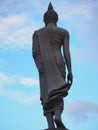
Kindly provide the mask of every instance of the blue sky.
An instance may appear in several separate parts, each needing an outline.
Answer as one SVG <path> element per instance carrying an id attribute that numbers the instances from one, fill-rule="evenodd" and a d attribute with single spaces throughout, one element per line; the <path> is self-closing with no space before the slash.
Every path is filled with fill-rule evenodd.
<path id="1" fill-rule="evenodd" d="M 47 128 L 47 123 L 43 114 L 42 107 L 40 103 L 39 96 L 39 80 L 38 73 L 36 67 L 32 58 L 32 35 L 34 31 L 44 26 L 43 19 L 43 15 L 47 8 L 50 0 L 0 0 L 0 130 L 41 130 Z M 67 127 L 71 130 L 82 130 L 84 129 L 89 130 L 93 130 L 98 129 L 98 53 L 98 18 L 98 1 L 96 0 L 51 0 L 52 3 L 59 16 L 58 26 L 65 28 L 69 31 L 70 35 L 70 48 L 72 60 L 72 66 L 74 78 L 73 84 L 68 96 L 64 100 L 65 104 L 65 108 L 62 116 L 63 120 Z"/>

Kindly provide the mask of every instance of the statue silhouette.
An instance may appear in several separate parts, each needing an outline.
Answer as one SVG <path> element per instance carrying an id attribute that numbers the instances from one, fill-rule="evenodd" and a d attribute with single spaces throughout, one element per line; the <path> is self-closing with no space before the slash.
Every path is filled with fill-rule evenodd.
<path id="1" fill-rule="evenodd" d="M 68 130 L 64 125 L 61 118 L 62 111 L 63 113 L 64 102 L 63 98 L 68 95 L 68 90 L 70 89 L 73 79 L 71 64 L 71 60 L 69 46 L 69 32 L 63 28 L 57 27 L 58 15 L 54 10 L 52 5 L 51 2 L 50 2 L 47 10 L 44 15 L 44 19 L 45 27 L 42 28 L 34 32 L 33 36 L 32 49 L 32 54 L 36 65 L 38 69 L 40 82 L 40 98 L 43 108 L 44 116 L 45 114 L 48 124 L 48 129 L 51 130 L 53 129 Z M 66 76 L 66 67 L 68 71 L 67 77 Z M 61 48 L 63 48 L 63 52 L 62 53 Z"/>

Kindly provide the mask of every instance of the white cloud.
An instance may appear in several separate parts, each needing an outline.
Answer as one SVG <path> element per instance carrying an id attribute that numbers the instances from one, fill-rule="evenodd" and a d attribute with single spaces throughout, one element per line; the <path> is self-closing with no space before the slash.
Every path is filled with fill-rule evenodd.
<path id="1" fill-rule="evenodd" d="M 0 72 L 0 87 L 4 86 L 6 84 L 12 84 L 14 82 L 13 78 L 12 78 L 7 75 L 5 75 L 5 74 Z"/>
<path id="2" fill-rule="evenodd" d="M 2 53 L 0 56 L 0 68 L 1 70 L 5 70 L 6 69 L 8 64 L 5 58 L 2 57 Z M 1 49 L 0 51 L 2 51 Z"/>
<path id="3" fill-rule="evenodd" d="M 55 3 L 57 9 L 54 9 L 60 12 L 59 13 L 59 17 L 66 22 L 65 20 L 66 20 L 70 23 L 74 20 L 77 20 L 76 17 L 80 17 L 79 18 L 77 22 L 81 21 L 79 20 L 90 19 L 88 20 L 93 19 L 93 16 L 98 6 L 98 2 L 96 1 L 84 1 L 80 0 L 76 2 L 71 2 L 70 4 L 70 1 L 57 1 L 56 4 Z M 72 21 L 70 21 L 71 19 Z"/>
<path id="4" fill-rule="evenodd" d="M 95 116 L 98 115 L 98 104 L 93 103 L 88 101 L 80 100 L 75 102 L 70 102 L 66 104 L 65 111 L 66 114 L 77 123 L 77 122 L 80 123 L 78 122 L 83 122 L 83 123 L 87 121 L 90 117 L 91 115 Z"/>
<path id="5" fill-rule="evenodd" d="M 32 42 L 32 35 L 34 31 L 35 30 L 40 27 L 40 24 L 36 22 L 37 21 L 33 18 L 39 16 L 36 13 L 36 7 L 41 13 L 40 9 L 40 5 L 43 3 L 38 0 L 30 0 L 26 1 L 22 0 L 7 0 L 5 1 L 1 0 L 0 3 L 0 36 L 0 47 L 8 49 L 26 49 L 31 48 Z"/>
<path id="6" fill-rule="evenodd" d="M 32 23 L 32 25 L 29 25 L 28 20 L 27 22 L 27 17 L 24 15 L 11 15 L 13 16 L 5 17 L 0 17 L 0 40 L 1 44 L 0 42 L 0 47 L 8 49 L 11 48 L 9 49 L 14 49 L 19 48 L 17 49 L 27 48 L 25 49 L 31 48 L 32 42 L 32 35 L 35 28 L 37 28 L 37 24 L 36 23 Z"/>
<path id="7" fill-rule="evenodd" d="M 13 75 L 7 74 L 0 72 L 0 96 L 4 96 L 7 97 L 7 98 L 23 104 L 29 105 L 32 104 L 39 99 L 39 94 L 37 93 L 32 93 L 32 96 L 29 92 L 28 94 L 27 91 L 23 89 L 23 90 L 19 88 L 20 89 L 16 90 L 15 89 L 14 85 L 16 85 L 17 83 L 17 85 L 22 87 L 27 86 L 27 87 L 32 86 L 32 91 L 34 86 L 38 86 L 39 85 L 39 81 L 37 79 L 29 77 L 25 77 L 20 75 Z M 10 89 L 7 89 L 10 85 L 14 86 Z"/>
<path id="8" fill-rule="evenodd" d="M 19 77 L 19 81 L 21 84 L 27 86 L 25 85 L 31 86 L 36 85 L 37 87 L 38 83 L 38 80 L 34 78 L 23 77 Z"/>
<path id="9" fill-rule="evenodd" d="M 19 91 L 11 90 L 9 91 L 4 89 L 0 89 L 0 95 L 5 97 L 11 100 L 13 100 L 19 103 L 26 105 L 32 105 L 37 101 L 39 100 L 39 95 L 38 94 L 30 95 L 26 94 L 26 92 L 22 91 L 17 90 Z"/>
<path id="10" fill-rule="evenodd" d="M 13 85 L 17 84 L 17 83 L 21 85 L 25 86 L 29 87 L 27 86 L 33 86 L 31 87 L 35 86 L 38 86 L 39 85 L 39 81 L 35 78 L 22 76 L 20 75 L 14 75 L 6 74 L 2 72 L 0 72 L 0 86 L 5 86 L 10 84 L 14 84 Z"/>

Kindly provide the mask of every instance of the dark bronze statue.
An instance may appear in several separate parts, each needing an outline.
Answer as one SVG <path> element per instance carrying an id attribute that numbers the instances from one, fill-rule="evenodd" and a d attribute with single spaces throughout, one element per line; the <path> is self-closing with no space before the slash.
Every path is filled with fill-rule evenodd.
<path id="1" fill-rule="evenodd" d="M 57 27 L 58 15 L 54 10 L 52 4 L 50 3 L 47 11 L 44 15 L 44 19 L 45 27 L 42 28 L 34 32 L 33 36 L 32 49 L 32 54 L 36 65 L 38 69 L 40 81 L 40 98 L 43 108 L 44 114 L 46 117 L 48 124 L 48 130 L 68 130 L 64 125 L 62 121 L 61 116 L 63 109 L 64 105 L 64 101 L 63 98 L 68 95 L 68 90 L 70 89 L 73 79 L 71 66 L 71 62 L 69 46 L 69 32 L 66 30 L 59 27 Z M 66 67 L 68 71 L 67 78 L 67 82 L 66 79 Z M 61 52 L 61 48 L 63 49 Z"/>

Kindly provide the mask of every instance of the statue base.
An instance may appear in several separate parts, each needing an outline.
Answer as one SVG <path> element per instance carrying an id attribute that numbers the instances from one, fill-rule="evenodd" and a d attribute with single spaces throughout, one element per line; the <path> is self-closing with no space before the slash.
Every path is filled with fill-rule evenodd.
<path id="1" fill-rule="evenodd" d="M 52 128 L 50 129 L 44 129 L 47 130 L 70 130 L 66 128 Z"/>

